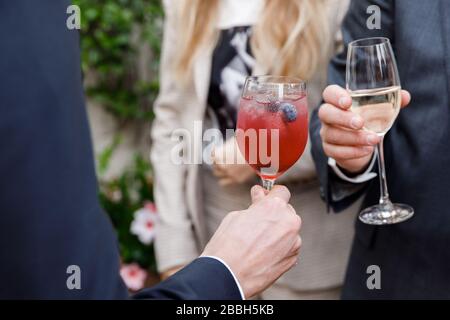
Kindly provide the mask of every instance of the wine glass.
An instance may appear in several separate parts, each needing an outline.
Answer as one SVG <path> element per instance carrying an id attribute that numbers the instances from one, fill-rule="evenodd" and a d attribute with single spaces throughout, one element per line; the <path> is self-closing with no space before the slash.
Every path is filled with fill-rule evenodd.
<path id="1" fill-rule="evenodd" d="M 412 217 L 414 213 L 413 208 L 405 204 L 393 204 L 389 198 L 385 168 L 383 144 L 385 134 L 389 131 L 398 115 L 401 107 L 401 85 L 395 57 L 389 39 L 385 38 L 367 38 L 354 41 L 349 44 L 348 49 L 346 75 L 346 86 L 352 98 L 352 104 L 351 111 L 361 116 L 364 120 L 365 125 L 364 130 L 372 132 L 381 137 L 381 141 L 377 146 L 377 154 L 380 183 L 380 197 L 379 204 L 365 209 L 360 213 L 359 218 L 363 223 L 374 225 L 382 225 L 400 223 Z"/>
<path id="2" fill-rule="evenodd" d="M 308 135 L 308 112 L 306 94 L 306 85 L 302 80 L 293 77 L 275 76 L 253 76 L 246 79 L 240 101 L 237 125 L 236 137 L 239 148 L 246 161 L 257 173 L 262 179 L 264 188 L 270 190 L 278 177 L 295 164 L 302 154 L 307 143 Z"/>

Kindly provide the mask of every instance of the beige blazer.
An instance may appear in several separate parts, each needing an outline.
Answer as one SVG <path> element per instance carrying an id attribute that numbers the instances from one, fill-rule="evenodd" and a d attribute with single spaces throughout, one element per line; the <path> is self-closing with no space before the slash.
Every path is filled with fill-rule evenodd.
<path id="1" fill-rule="evenodd" d="M 211 43 L 200 50 L 193 63 L 193 70 L 187 85 L 183 86 L 178 84 L 173 74 L 167 71 L 174 60 L 174 55 L 178 49 L 176 36 L 174 10 L 178 2 L 171 0 L 164 0 L 166 14 L 160 76 L 161 86 L 159 95 L 154 106 L 155 117 L 152 129 L 152 145 L 151 158 L 154 170 L 155 182 L 154 194 L 160 218 L 155 245 L 158 265 L 160 271 L 179 265 L 187 264 L 198 256 L 207 241 L 206 237 L 199 174 L 199 165 L 173 164 L 170 157 L 172 148 L 179 142 L 171 139 L 172 131 L 181 128 L 186 129 L 194 135 L 194 121 L 203 121 L 205 117 L 213 51 L 216 43 Z M 302 158 L 286 176 L 285 180 L 293 180 L 300 183 L 305 182 L 302 199 L 311 199 L 307 205 L 315 207 L 312 214 L 316 215 L 318 210 L 326 220 L 325 206 L 320 199 L 314 164 L 308 147 Z M 328 61 L 323 61 L 315 77 L 308 82 L 308 97 L 311 110 L 320 103 L 322 90 L 326 84 L 326 72 Z M 348 0 L 328 0 L 332 32 L 337 34 L 343 16 L 348 6 Z M 345 240 L 345 255 L 349 250 L 352 233 L 351 222 L 345 222 L 347 228 L 342 232 L 349 232 L 349 240 Z M 338 36 L 337 42 L 325 47 L 332 55 L 340 41 Z M 266 69 L 262 66 L 256 66 L 254 74 L 264 74 Z M 343 281 L 340 274 L 338 279 L 333 282 Z M 356 208 L 351 208 L 354 213 Z"/>

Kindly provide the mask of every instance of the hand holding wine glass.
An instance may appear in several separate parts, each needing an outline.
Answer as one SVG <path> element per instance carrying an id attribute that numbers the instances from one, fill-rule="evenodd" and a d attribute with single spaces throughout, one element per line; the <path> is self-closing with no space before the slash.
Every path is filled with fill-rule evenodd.
<path id="1" fill-rule="evenodd" d="M 372 159 L 376 144 L 380 142 L 381 138 L 377 135 L 369 131 L 361 130 L 365 125 L 362 117 L 351 112 L 352 100 L 348 91 L 337 85 L 330 85 L 323 91 L 324 104 L 320 107 L 318 115 L 322 125 L 320 133 L 325 154 L 335 160 L 339 167 L 351 174 L 356 174 L 364 171 L 367 167 Z M 405 107 L 409 104 L 411 97 L 408 91 L 402 90 L 401 108 Z"/>
<path id="2" fill-rule="evenodd" d="M 235 137 L 229 139 L 222 145 L 214 149 L 212 153 L 213 167 L 213 172 L 221 186 L 226 187 L 232 185 L 241 184 L 249 181 L 255 177 L 255 172 L 245 161 L 244 157 L 240 151 L 235 138 Z"/>
<path id="3" fill-rule="evenodd" d="M 358 131 L 340 132 L 341 136 L 331 144 L 329 140 L 324 139 L 324 151 L 331 156 L 340 148 L 344 155 L 344 165 L 351 167 L 349 171 L 356 172 L 366 166 L 373 153 L 373 145 L 376 145 L 380 183 L 380 197 L 379 204 L 367 208 L 360 213 L 359 219 L 366 224 L 380 225 L 400 223 L 412 217 L 414 213 L 413 208 L 405 204 L 395 204 L 391 202 L 388 191 L 384 155 L 383 142 L 385 134 L 390 130 L 398 115 L 403 101 L 408 100 L 407 93 L 402 92 L 400 79 L 394 53 L 388 38 L 368 38 L 354 41 L 349 44 L 348 48 L 346 72 L 346 89 L 350 97 L 346 96 L 338 98 L 338 105 L 344 110 L 349 104 L 351 113 L 345 113 L 335 108 L 331 110 L 329 104 L 321 108 L 320 117 L 324 123 L 330 124 L 331 118 L 343 129 L 349 128 Z M 321 132 L 322 137 L 335 137 L 339 135 L 326 127 Z M 350 140 L 357 141 L 359 145 L 347 146 Z M 336 96 L 328 96 L 329 100 L 336 100 Z M 346 141 L 346 146 L 338 143 Z M 328 91 L 323 95 L 331 95 Z"/>

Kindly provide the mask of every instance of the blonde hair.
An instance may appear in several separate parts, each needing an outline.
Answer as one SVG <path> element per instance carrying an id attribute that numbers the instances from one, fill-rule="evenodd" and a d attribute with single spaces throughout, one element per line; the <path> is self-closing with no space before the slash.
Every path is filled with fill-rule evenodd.
<path id="1" fill-rule="evenodd" d="M 316 70 L 319 63 L 329 53 L 330 30 L 325 3 L 328 0 L 266 0 L 265 6 L 257 23 L 253 28 L 251 42 L 251 48 L 258 65 L 267 68 L 267 73 L 274 75 L 296 76 L 308 80 Z M 182 79 L 191 71 L 193 59 L 205 42 L 215 40 L 216 30 L 215 26 L 220 0 L 183 0 L 177 15 L 179 42 L 179 50 L 175 58 L 175 71 Z"/>

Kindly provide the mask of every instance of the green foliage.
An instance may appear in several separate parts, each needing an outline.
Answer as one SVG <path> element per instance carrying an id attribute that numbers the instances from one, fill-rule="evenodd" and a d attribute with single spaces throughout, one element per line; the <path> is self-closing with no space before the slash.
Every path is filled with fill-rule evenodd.
<path id="1" fill-rule="evenodd" d="M 163 23 L 163 11 L 161 0 L 73 0 L 72 2 L 81 8 L 81 37 L 82 65 L 85 78 L 85 89 L 89 97 L 116 116 L 120 125 L 125 121 L 146 122 L 153 118 L 152 106 L 159 89 L 158 75 Z M 122 141 L 120 132 L 118 132 L 112 143 L 98 157 L 98 168 L 101 204 L 110 217 L 117 232 L 122 260 L 125 263 L 137 262 L 143 268 L 156 272 L 156 266 L 153 245 L 146 245 L 140 242 L 138 238 L 129 231 L 135 212 L 143 207 L 146 202 L 153 201 L 153 195 L 150 165 L 143 156 L 136 154 L 134 161 L 121 175 L 111 180 L 104 177 L 116 149 Z M 142 64 L 142 51 L 149 58 L 144 71 Z"/>
<path id="2" fill-rule="evenodd" d="M 140 242 L 138 238 L 130 232 L 130 227 L 134 217 L 134 213 L 145 205 L 145 203 L 153 201 L 151 173 L 150 165 L 141 155 L 136 155 L 133 165 L 129 168 L 118 178 L 108 181 L 100 179 L 100 199 L 102 206 L 109 215 L 116 230 L 118 236 L 121 256 L 124 263 L 137 262 L 140 266 L 156 273 L 156 266 L 153 245 L 146 245 Z M 113 142 L 112 146 L 104 152 L 105 166 L 108 167 L 110 157 L 114 151 L 116 142 Z"/>
<path id="3" fill-rule="evenodd" d="M 159 89 L 159 85 L 157 77 L 161 47 L 163 10 L 160 0 L 73 0 L 73 3 L 79 6 L 81 10 L 81 33 L 82 63 L 85 74 L 90 76 L 94 79 L 93 84 L 86 88 L 87 94 L 122 120 L 150 120 L 152 116 L 152 105 Z M 139 73 L 139 52 L 143 45 L 149 45 L 151 60 L 148 66 L 150 77 L 144 82 Z"/>
<path id="4" fill-rule="evenodd" d="M 98 169 L 99 175 L 103 175 L 106 171 L 108 168 L 110 161 L 115 149 L 117 148 L 121 141 L 121 138 L 118 134 L 114 139 L 111 145 L 105 148 L 98 158 Z"/>

